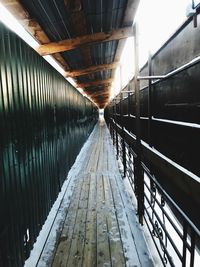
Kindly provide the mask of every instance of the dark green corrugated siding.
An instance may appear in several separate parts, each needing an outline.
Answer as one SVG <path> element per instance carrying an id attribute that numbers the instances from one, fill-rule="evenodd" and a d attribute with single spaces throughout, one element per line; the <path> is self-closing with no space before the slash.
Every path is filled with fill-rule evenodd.
<path id="1" fill-rule="evenodd" d="M 76 91 L 73 87 L 44 60 L 14 34 L 1 25 L 0 26 L 0 118 L 0 233 L 0 266 L 9 267 L 22 266 L 24 261 L 28 256 L 31 248 L 66 177 L 68 171 L 72 165 L 81 147 L 91 131 L 96 121 L 96 110 L 90 102 Z M 29 230 L 29 240 L 26 234 Z"/>

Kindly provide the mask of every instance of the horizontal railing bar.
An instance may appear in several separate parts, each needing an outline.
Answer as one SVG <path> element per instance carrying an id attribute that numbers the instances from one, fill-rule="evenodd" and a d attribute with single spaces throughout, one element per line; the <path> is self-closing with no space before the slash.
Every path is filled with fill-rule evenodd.
<path id="1" fill-rule="evenodd" d="M 187 63 L 170 72 L 162 76 L 165 76 L 161 79 L 159 79 L 156 81 L 151 83 L 154 84 L 155 84 L 163 80 L 163 79 L 167 79 L 170 78 L 175 75 L 178 74 L 183 71 L 191 67 L 192 67 L 197 64 L 200 63 L 200 56 L 198 56 L 196 57 Z"/>
<path id="2" fill-rule="evenodd" d="M 165 123 L 178 125 L 192 128 L 196 128 L 200 129 L 200 124 L 186 122 L 180 121 L 170 120 L 166 119 L 163 119 L 155 118 L 153 115 L 152 120 L 154 121 L 163 122 Z"/>
<path id="3" fill-rule="evenodd" d="M 165 75 L 158 75 L 156 76 L 139 76 L 138 75 L 137 80 L 144 80 L 159 79 L 163 79 L 167 76 Z"/>
<path id="4" fill-rule="evenodd" d="M 200 129 L 200 124 L 187 122 L 181 121 L 171 120 L 167 119 L 163 119 L 157 118 L 153 116 L 152 117 L 152 121 L 162 122 L 165 123 L 177 125 L 185 127 L 196 128 L 196 129 Z M 123 114 L 125 115 L 121 115 L 124 117 L 127 117 L 136 118 L 135 115 L 129 114 Z M 149 118 L 150 117 L 141 116 L 140 119 L 143 120 L 148 120 Z M 114 115 L 119 116 L 121 116 L 120 114 L 115 114 L 114 112 Z"/>
<path id="5" fill-rule="evenodd" d="M 197 56 L 197 57 L 188 62 L 189 63 L 184 64 L 176 69 L 164 75 L 147 76 L 138 76 L 137 80 L 145 80 L 156 79 L 160 81 L 160 80 L 170 78 L 170 77 L 175 75 L 176 74 L 180 73 L 180 72 L 189 68 L 199 63 L 200 63 L 200 56 Z M 155 81 L 154 83 L 158 82 L 159 81 Z"/>

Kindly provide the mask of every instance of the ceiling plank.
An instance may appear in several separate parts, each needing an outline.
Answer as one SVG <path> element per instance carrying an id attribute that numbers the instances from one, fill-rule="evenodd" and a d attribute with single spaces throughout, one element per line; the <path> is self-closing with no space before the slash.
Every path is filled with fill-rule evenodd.
<path id="1" fill-rule="evenodd" d="M 87 24 L 84 10 L 82 0 L 65 0 L 64 2 L 66 9 L 66 11 L 69 15 L 69 20 L 71 21 L 72 27 L 71 29 L 74 37 L 84 35 L 88 34 L 87 33 Z M 80 52 L 82 56 L 82 59 L 81 64 L 84 66 L 90 66 L 94 64 L 92 61 L 91 51 L 90 46 L 84 46 L 80 48 Z M 91 79 L 95 79 L 94 75 L 90 73 L 89 78 Z"/>
<path id="2" fill-rule="evenodd" d="M 103 42 L 122 39 L 127 38 L 133 35 L 133 32 L 132 27 L 123 27 L 125 28 L 116 29 L 109 32 L 101 32 L 90 34 L 85 35 L 70 39 L 63 40 L 58 42 L 54 42 L 42 45 L 37 48 L 38 53 L 43 56 L 52 54 L 71 50 L 81 47 L 81 46 L 100 42 Z"/>
<path id="3" fill-rule="evenodd" d="M 117 67 L 119 64 L 119 62 L 114 62 L 110 64 L 108 64 L 94 65 L 84 69 L 79 69 L 77 70 L 67 71 L 65 74 L 67 78 L 68 76 L 73 78 L 74 77 L 85 75 L 96 72 L 105 70 L 109 69 L 113 69 Z"/>
<path id="4" fill-rule="evenodd" d="M 100 90 L 97 90 L 96 92 L 96 90 L 92 92 L 90 91 L 91 92 L 87 92 L 85 93 L 91 96 L 93 96 L 101 94 L 110 94 L 110 90 L 104 89 Z"/>
<path id="5" fill-rule="evenodd" d="M 109 78 L 109 79 L 102 80 L 98 80 L 85 83 L 77 83 L 77 87 L 83 88 L 86 87 L 93 86 L 97 86 L 103 84 L 111 84 L 113 82 L 113 78 Z"/>

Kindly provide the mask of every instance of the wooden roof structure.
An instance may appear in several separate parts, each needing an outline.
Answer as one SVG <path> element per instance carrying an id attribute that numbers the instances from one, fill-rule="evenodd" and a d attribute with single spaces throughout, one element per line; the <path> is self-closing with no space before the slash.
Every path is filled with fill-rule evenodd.
<path id="1" fill-rule="evenodd" d="M 41 56 L 48 55 L 52 55 L 60 65 L 64 68 L 66 77 L 72 77 L 76 82 L 78 87 L 82 88 L 84 92 L 97 104 L 99 108 L 104 108 L 109 101 L 110 94 L 110 90 L 116 68 L 119 64 L 121 53 L 127 38 L 133 35 L 132 27 L 133 21 L 140 0 L 0 0 L 0 1 L 19 21 L 25 28 L 40 44 L 37 50 Z"/>

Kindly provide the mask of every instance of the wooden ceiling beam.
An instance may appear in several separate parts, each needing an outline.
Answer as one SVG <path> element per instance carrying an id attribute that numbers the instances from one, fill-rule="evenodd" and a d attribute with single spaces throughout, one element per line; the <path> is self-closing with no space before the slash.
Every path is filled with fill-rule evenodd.
<path id="1" fill-rule="evenodd" d="M 66 11 L 68 15 L 69 13 L 71 24 L 71 32 L 73 32 L 74 36 L 78 36 L 85 35 L 88 33 L 87 30 L 87 24 L 84 10 L 82 0 L 65 0 L 64 3 L 66 7 Z M 94 64 L 92 60 L 91 51 L 90 47 L 88 46 L 84 46 L 80 48 L 80 53 L 82 58 L 81 63 L 84 66 L 90 66 Z M 89 78 L 92 80 L 96 79 L 95 78 L 93 73 L 91 73 L 90 75 L 89 73 Z"/>
<path id="2" fill-rule="evenodd" d="M 77 87 L 83 88 L 86 87 L 92 86 L 96 86 L 104 84 L 111 84 L 113 82 L 113 78 L 109 78 L 109 79 L 102 80 L 98 80 L 85 83 L 77 83 Z"/>
<path id="3" fill-rule="evenodd" d="M 106 96 L 110 95 L 110 92 L 108 91 L 96 91 L 92 93 L 87 93 L 90 97 L 101 96 Z"/>
<path id="4" fill-rule="evenodd" d="M 30 34 L 31 35 L 42 45 L 50 42 L 50 40 L 37 21 L 33 18 L 31 16 L 28 12 L 22 5 L 20 1 L 21 0 L 0 0 L 0 2 L 5 8 L 9 10 L 9 11 Z M 59 64 L 66 69 L 69 69 L 67 62 L 63 59 L 61 55 L 56 53 L 53 56 L 58 63 Z"/>
<path id="5" fill-rule="evenodd" d="M 73 78 L 79 76 L 85 75 L 96 72 L 105 70 L 110 69 L 118 68 L 117 67 L 119 64 L 119 62 L 114 62 L 110 64 L 108 64 L 94 65 L 84 69 L 80 69 L 76 70 L 68 71 L 65 73 L 66 77 L 71 77 Z"/>
<path id="6" fill-rule="evenodd" d="M 85 35 L 70 39 L 63 40 L 58 42 L 52 42 L 47 44 L 41 45 L 37 48 L 38 53 L 43 56 L 66 51 L 72 50 L 80 47 L 84 45 L 87 45 L 100 42 L 104 42 L 123 39 L 127 38 L 133 35 L 133 32 L 132 27 L 123 27 L 125 28 L 116 29 L 109 32 L 101 32 L 90 34 Z"/>

